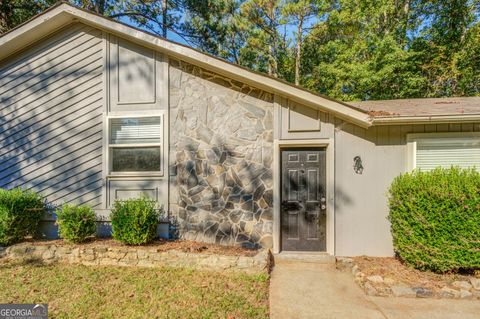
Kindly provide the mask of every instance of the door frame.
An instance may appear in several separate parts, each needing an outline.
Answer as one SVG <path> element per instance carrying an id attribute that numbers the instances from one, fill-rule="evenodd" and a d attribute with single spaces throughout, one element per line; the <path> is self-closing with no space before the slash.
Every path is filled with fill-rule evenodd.
<path id="1" fill-rule="evenodd" d="M 277 254 L 280 253 L 281 241 L 281 150 L 287 148 L 326 147 L 326 196 L 327 200 L 326 219 L 326 254 L 335 255 L 335 241 L 334 190 L 334 138 L 323 138 L 313 140 L 274 140 L 274 147 L 273 172 L 273 230 L 273 253 Z"/>

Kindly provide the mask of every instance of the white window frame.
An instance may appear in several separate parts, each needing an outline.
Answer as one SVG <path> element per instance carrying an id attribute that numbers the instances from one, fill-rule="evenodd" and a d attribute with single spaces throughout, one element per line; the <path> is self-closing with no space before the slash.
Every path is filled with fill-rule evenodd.
<path id="1" fill-rule="evenodd" d="M 443 132 L 441 133 L 423 133 L 407 134 L 407 170 L 410 171 L 415 170 L 416 166 L 417 141 L 424 139 L 443 139 L 454 138 L 459 139 L 463 138 L 467 139 L 476 138 L 480 138 L 480 132 Z"/>
<path id="2" fill-rule="evenodd" d="M 163 111 L 150 111 L 146 112 L 129 113 L 124 112 L 116 114 L 117 113 L 111 113 L 106 116 L 105 138 L 106 142 L 105 149 L 108 173 L 107 177 L 160 177 L 164 176 L 165 158 L 165 145 L 164 141 L 165 135 L 165 120 L 164 122 L 165 115 Z M 161 130 L 160 135 L 160 143 L 146 143 L 124 144 L 111 144 L 111 139 L 110 124 L 112 119 L 147 118 L 150 117 L 160 117 L 160 126 Z M 112 148 L 131 148 L 133 147 L 159 147 L 160 151 L 160 167 L 159 171 L 130 171 L 114 172 L 112 169 Z"/>

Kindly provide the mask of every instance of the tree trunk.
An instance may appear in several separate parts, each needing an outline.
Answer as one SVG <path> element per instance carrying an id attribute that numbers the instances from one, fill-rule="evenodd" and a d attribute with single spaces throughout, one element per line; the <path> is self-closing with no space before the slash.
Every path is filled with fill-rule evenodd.
<path id="1" fill-rule="evenodd" d="M 274 1 L 269 1 L 268 14 L 270 21 L 269 28 L 271 32 L 270 37 L 270 42 L 268 47 L 269 49 L 269 62 L 268 69 L 269 75 L 276 77 L 278 76 L 277 71 L 276 49 L 277 41 L 276 37 L 277 33 L 276 26 L 275 5 Z"/>
<path id="2" fill-rule="evenodd" d="M 12 11 L 11 7 L 9 2 L 6 2 L 2 0 L 0 0 L 0 34 L 2 34 L 6 32 L 10 29 L 11 29 L 11 21 L 9 17 L 13 15 L 11 11 Z"/>
<path id="3" fill-rule="evenodd" d="M 105 11 L 105 0 L 98 0 L 94 2 L 94 6 L 95 12 L 101 15 L 104 15 Z"/>
<path id="4" fill-rule="evenodd" d="M 299 85 L 300 83 L 300 73 L 302 48 L 303 36 L 303 22 L 304 18 L 302 17 L 301 17 L 298 24 L 297 33 L 296 53 L 295 64 L 295 85 Z"/>
<path id="5" fill-rule="evenodd" d="M 402 45 L 405 45 L 407 43 L 408 31 L 409 26 L 410 10 L 410 0 L 406 0 L 404 4 L 403 11 L 403 20 L 404 18 L 403 28 L 404 28 L 402 36 L 403 36 L 402 43 Z"/>
<path id="6" fill-rule="evenodd" d="M 162 0 L 162 30 L 163 36 L 166 40 L 167 38 L 167 9 L 168 11 L 167 4 L 167 0 Z"/>

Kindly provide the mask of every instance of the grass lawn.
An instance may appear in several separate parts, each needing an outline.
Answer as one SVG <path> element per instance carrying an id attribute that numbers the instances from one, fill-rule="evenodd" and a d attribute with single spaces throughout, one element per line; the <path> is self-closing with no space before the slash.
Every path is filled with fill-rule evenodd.
<path id="1" fill-rule="evenodd" d="M 64 264 L 47 265 L 36 262 L 13 263 L 0 263 L 0 303 L 49 303 L 49 318 L 268 318 L 268 275 L 250 275 L 171 268 L 140 268 L 88 266 Z"/>

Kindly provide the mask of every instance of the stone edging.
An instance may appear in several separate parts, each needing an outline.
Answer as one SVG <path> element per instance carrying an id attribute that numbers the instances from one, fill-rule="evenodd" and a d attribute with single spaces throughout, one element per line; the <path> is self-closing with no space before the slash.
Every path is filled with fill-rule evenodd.
<path id="1" fill-rule="evenodd" d="M 39 245 L 33 245 L 29 243 L 22 243 L 4 248 L 0 247 L 0 257 L 12 260 L 21 260 L 36 259 L 45 263 L 64 262 L 75 264 L 92 265 L 155 267 L 160 266 L 181 267 L 210 270 L 225 270 L 252 274 L 268 272 L 270 256 L 269 251 L 261 251 L 253 257 L 243 256 L 233 256 L 203 253 L 182 252 L 177 250 L 161 251 L 154 247 L 145 247 L 111 246 L 103 244 L 85 246 L 77 245 L 57 245 L 53 244 Z"/>
<path id="2" fill-rule="evenodd" d="M 480 279 L 475 278 L 471 278 L 470 282 L 466 281 L 454 281 L 450 286 L 446 286 L 437 291 L 427 288 L 419 286 L 411 287 L 405 284 L 396 282 L 389 278 L 378 275 L 366 276 L 351 258 L 337 257 L 337 269 L 349 269 L 353 275 L 355 281 L 364 291 L 367 295 L 372 296 L 399 297 L 422 298 L 453 299 L 480 299 Z"/>

